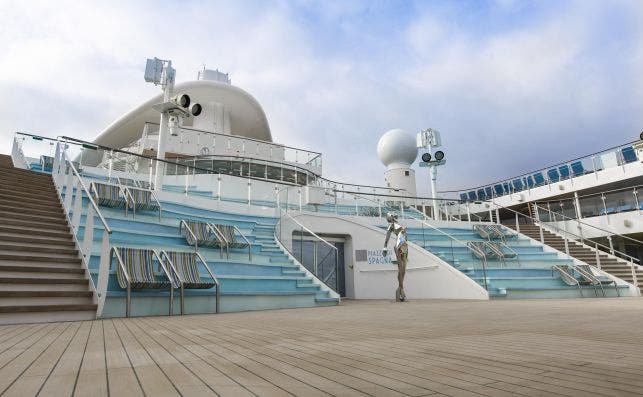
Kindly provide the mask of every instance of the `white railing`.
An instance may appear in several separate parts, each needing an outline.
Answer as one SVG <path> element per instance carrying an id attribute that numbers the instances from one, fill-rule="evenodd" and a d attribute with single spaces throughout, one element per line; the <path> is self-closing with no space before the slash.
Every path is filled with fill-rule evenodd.
<path id="1" fill-rule="evenodd" d="M 28 169 L 30 168 L 22 149 L 21 145 L 19 141 L 20 139 L 16 136 L 14 136 L 11 155 L 12 160 L 15 167 L 24 169 Z"/>
<path id="2" fill-rule="evenodd" d="M 110 257 L 110 235 L 112 231 L 77 170 L 67 153 L 63 142 L 57 142 L 52 175 L 57 192 L 61 200 L 66 215 L 72 229 L 72 235 L 81 255 L 82 262 L 94 293 L 94 300 L 97 305 L 97 318 L 102 314 L 106 296 L 109 275 Z M 94 236 L 94 222 L 97 216 L 103 228 L 97 284 L 94 282 L 89 269 L 93 246 Z M 85 216 L 84 233 L 80 233 L 82 216 Z M 83 203 L 84 198 L 90 203 L 85 207 Z"/>

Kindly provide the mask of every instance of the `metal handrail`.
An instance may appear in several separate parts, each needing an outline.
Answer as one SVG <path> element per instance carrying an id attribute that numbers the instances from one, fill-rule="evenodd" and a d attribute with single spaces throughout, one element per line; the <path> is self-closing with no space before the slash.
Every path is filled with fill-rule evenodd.
<path id="1" fill-rule="evenodd" d="M 109 268 L 111 271 L 114 256 L 116 257 L 120 267 L 124 274 L 127 282 L 126 311 L 126 317 L 130 317 L 131 313 L 131 277 L 130 277 L 123 260 L 118 252 L 117 247 L 112 247 L 110 250 L 110 255 Z M 151 250 L 153 254 L 157 259 L 159 263 L 159 267 L 162 268 L 167 277 L 168 277 L 170 289 L 169 312 L 169 316 L 172 316 L 173 312 L 173 295 L 174 287 L 173 278 L 156 250 Z"/>
<path id="2" fill-rule="evenodd" d="M 207 222 L 206 227 L 212 232 L 213 232 L 219 241 L 220 245 L 220 257 L 222 257 L 223 253 L 223 246 L 225 245 L 226 254 L 226 258 L 229 259 L 229 243 L 223 234 L 216 225 L 217 224 Z"/>
<path id="3" fill-rule="evenodd" d="M 468 249 L 473 252 L 474 250 L 469 246 L 468 242 L 464 242 L 441 230 L 427 222 L 409 215 L 409 217 L 432 229 L 454 241 Z M 482 255 L 483 271 L 485 290 L 488 290 L 486 270 L 487 264 L 486 255 L 483 251 Z"/>
<path id="4" fill-rule="evenodd" d="M 535 224 L 539 224 L 541 243 L 544 244 L 544 240 L 542 232 L 543 227 L 551 227 L 556 232 L 563 232 L 563 237 L 566 249 L 564 253 L 568 259 L 575 259 L 569 254 L 568 241 L 567 235 L 571 235 L 576 237 L 583 238 L 582 237 L 561 229 L 532 217 L 506 207 L 496 206 L 496 210 L 501 209 L 507 210 L 514 213 L 516 217 L 516 225 L 518 233 L 519 231 L 519 224 L 518 220 L 519 216 L 530 220 Z M 643 267 L 635 262 L 639 262 L 638 259 L 619 252 L 619 253 L 630 259 L 629 263 L 631 270 L 634 285 L 638 284 L 636 269 L 643 268 Z M 608 254 L 608 253 L 598 249 L 599 246 L 610 249 L 611 248 L 602 244 L 592 241 L 595 246 L 594 248 L 586 244 L 585 245 L 582 239 L 580 243 L 588 248 L 595 250 L 596 254 L 597 264 L 598 269 L 601 269 L 599 251 Z M 612 254 L 617 259 L 625 259 Z M 492 205 L 495 205 L 492 200 Z"/>
<path id="5" fill-rule="evenodd" d="M 201 261 L 204 265 L 206 269 L 215 283 L 216 287 L 216 300 L 215 313 L 219 313 L 220 309 L 220 284 L 218 279 L 212 271 L 207 263 L 207 262 L 199 252 L 194 253 Z"/>
<path id="6" fill-rule="evenodd" d="M 185 311 L 184 300 L 185 300 L 184 291 L 185 284 L 190 284 L 185 281 L 181 275 L 181 273 L 177 271 L 177 269 L 166 250 L 162 250 L 159 254 L 159 258 L 164 258 L 169 264 L 179 282 L 178 283 L 180 290 L 180 298 L 181 304 L 180 308 L 181 312 L 181 315 L 183 315 Z M 212 279 L 216 287 L 215 300 L 215 313 L 219 313 L 220 289 L 220 285 L 218 280 L 201 254 L 195 250 L 192 254 L 201 261 Z"/>
<path id="7" fill-rule="evenodd" d="M 187 231 L 188 231 L 194 240 L 194 242 L 195 253 L 198 249 L 198 240 L 195 234 L 191 229 L 187 223 L 186 220 L 182 219 L 180 221 L 179 228 L 179 232 L 180 234 L 184 226 Z"/>
<path id="8" fill-rule="evenodd" d="M 328 280 L 335 274 L 338 281 L 339 252 L 338 248 L 311 230 L 293 217 L 286 211 L 278 207 L 280 214 L 279 220 L 276 227 L 279 227 L 280 232 L 278 236 L 275 227 L 275 237 L 290 254 L 293 258 L 297 259 L 294 254 L 283 241 L 282 235 L 284 215 L 300 227 L 303 237 L 303 231 L 304 231 L 317 239 L 327 246 L 331 248 L 322 259 L 321 264 L 334 250 L 335 256 L 335 266 L 332 273 L 331 271 L 327 276 L 320 279 L 323 276 L 318 275 L 316 270 L 312 273 L 325 285 L 327 285 Z M 339 288 L 339 281 L 337 284 L 338 290 Z M 316 248 L 315 250 L 315 256 L 316 254 Z M 315 263 L 320 263 L 319 261 Z"/>
<path id="9" fill-rule="evenodd" d="M 252 255 L 251 251 L 252 249 L 252 245 L 248 239 L 246 237 L 239 229 L 236 225 L 232 225 L 233 227 L 245 241 L 247 243 L 248 247 L 249 261 L 252 261 Z"/>
<path id="10" fill-rule="evenodd" d="M 337 251 L 337 248 L 333 245 L 321 237 L 304 225 L 298 221 L 293 217 L 282 209 L 280 209 L 285 215 L 298 225 L 304 230 L 311 235 L 320 240 L 325 244 L 331 248 Z"/>
<path id="11" fill-rule="evenodd" d="M 578 287 L 581 297 L 583 297 L 582 288 L 581 288 L 579 280 L 575 277 L 567 272 L 563 266 L 557 265 L 553 265 L 551 268 L 552 275 L 553 277 L 554 270 L 558 272 L 560 274 L 561 278 L 566 284 L 571 285 L 575 285 Z M 569 265 L 564 265 L 567 266 Z"/>
<path id="12" fill-rule="evenodd" d="M 587 226 L 600 231 L 608 233 L 612 235 L 618 236 L 623 238 L 634 242 L 638 244 L 643 245 L 643 241 L 638 240 L 627 236 L 618 234 L 608 230 L 586 223 L 576 218 L 572 218 L 565 215 L 561 213 L 553 211 L 550 209 L 542 207 L 536 203 L 532 203 L 533 206 L 539 209 L 541 209 L 551 213 L 555 216 L 559 216 L 566 219 L 563 220 L 570 220 L 582 225 Z M 504 207 L 503 209 L 509 209 Z M 550 222 L 555 222 L 554 220 Z M 576 236 L 579 237 L 583 236 Z"/>
<path id="13" fill-rule="evenodd" d="M 63 159 L 67 164 L 68 167 L 72 170 L 73 174 L 77 177 L 81 187 L 87 196 L 91 205 L 92 205 L 104 228 L 110 235 L 112 231 L 107 222 L 100 211 L 99 207 L 93 199 L 91 194 L 80 175 L 73 164 L 73 163 L 68 157 L 66 151 L 63 151 Z M 72 192 L 67 192 L 70 194 Z"/>

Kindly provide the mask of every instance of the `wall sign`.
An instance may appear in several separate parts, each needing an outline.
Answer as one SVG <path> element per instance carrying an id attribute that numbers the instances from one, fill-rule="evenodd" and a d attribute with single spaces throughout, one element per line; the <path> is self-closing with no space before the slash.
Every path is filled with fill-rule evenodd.
<path id="1" fill-rule="evenodd" d="M 386 258 L 382 254 L 382 249 L 377 249 L 375 250 L 355 250 L 355 254 L 356 262 L 365 262 L 368 264 L 394 264 L 394 259 L 392 250 L 388 250 Z"/>

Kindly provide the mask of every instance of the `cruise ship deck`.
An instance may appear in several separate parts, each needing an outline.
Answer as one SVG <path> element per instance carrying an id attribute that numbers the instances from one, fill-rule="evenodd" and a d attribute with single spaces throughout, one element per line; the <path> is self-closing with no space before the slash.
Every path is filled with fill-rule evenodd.
<path id="1" fill-rule="evenodd" d="M 341 306 L 193 316 L 124 318 L 76 322 L 0 326 L 0 395 L 45 395 L 76 396 L 123 395 L 315 396 L 327 395 L 342 396 L 558 396 L 641 396 L 643 351 L 643 307 L 639 298 L 595 300 L 591 305 L 581 305 L 578 300 L 444 301 L 413 301 L 400 304 L 389 301 L 344 301 Z"/>

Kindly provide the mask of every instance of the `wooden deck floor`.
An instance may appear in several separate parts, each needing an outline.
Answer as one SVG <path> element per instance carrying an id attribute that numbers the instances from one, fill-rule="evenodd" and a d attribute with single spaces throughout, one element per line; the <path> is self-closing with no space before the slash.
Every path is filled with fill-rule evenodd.
<path id="1" fill-rule="evenodd" d="M 177 317 L 164 317 L 6 326 L 0 327 L 0 393 L 7 396 L 56 395 L 97 396 L 101 395 L 124 396 L 147 395 L 296 396 L 442 396 L 588 395 L 633 396 L 643 394 L 643 299 L 579 300 L 551 301 L 434 302 L 420 301 L 397 304 L 390 302 L 348 302 L 336 307 Z"/>

